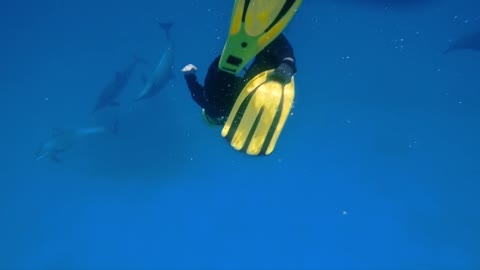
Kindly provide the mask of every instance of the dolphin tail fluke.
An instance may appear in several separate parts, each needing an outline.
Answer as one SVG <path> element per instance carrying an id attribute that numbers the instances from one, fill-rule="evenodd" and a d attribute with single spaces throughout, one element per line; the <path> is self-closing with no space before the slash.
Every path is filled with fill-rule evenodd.
<path id="1" fill-rule="evenodd" d="M 165 31 L 168 38 L 170 35 L 170 30 L 173 25 L 173 22 L 158 22 L 159 27 Z"/>
<path id="2" fill-rule="evenodd" d="M 119 123 L 118 119 L 115 119 L 115 120 L 112 124 L 110 128 L 110 132 L 113 134 L 118 134 L 118 129 Z"/>

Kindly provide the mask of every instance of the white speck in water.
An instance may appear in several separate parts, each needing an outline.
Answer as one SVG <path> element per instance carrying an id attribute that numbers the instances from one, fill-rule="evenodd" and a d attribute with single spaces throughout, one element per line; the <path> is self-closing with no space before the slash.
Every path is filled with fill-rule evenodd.
<path id="1" fill-rule="evenodd" d="M 47 97 L 44 98 L 45 101 L 49 101 L 49 98 Z"/>
<path id="2" fill-rule="evenodd" d="M 342 215 L 344 215 L 344 216 L 348 214 L 349 213 L 345 210 L 342 210 Z"/>

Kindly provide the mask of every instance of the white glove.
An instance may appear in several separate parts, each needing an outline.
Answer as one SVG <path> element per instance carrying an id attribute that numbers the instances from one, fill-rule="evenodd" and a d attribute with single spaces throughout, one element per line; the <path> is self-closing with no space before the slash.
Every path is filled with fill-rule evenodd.
<path id="1" fill-rule="evenodd" d="M 182 71 L 184 75 L 195 73 L 197 71 L 197 67 L 196 66 L 192 64 L 189 64 L 184 67 L 183 67 L 181 71 Z"/>

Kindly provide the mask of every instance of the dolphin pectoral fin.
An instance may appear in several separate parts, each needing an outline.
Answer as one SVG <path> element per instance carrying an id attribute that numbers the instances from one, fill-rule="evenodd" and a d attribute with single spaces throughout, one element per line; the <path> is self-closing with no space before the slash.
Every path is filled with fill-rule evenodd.
<path id="1" fill-rule="evenodd" d="M 112 124 L 110 128 L 110 132 L 113 134 L 118 134 L 118 125 L 119 125 L 118 121 L 119 123 L 118 119 L 115 119 L 115 120 Z"/>
<path id="2" fill-rule="evenodd" d="M 147 76 L 146 77 L 145 73 L 142 73 L 141 79 L 144 86 L 145 85 L 146 85 L 148 81 Z"/>
<path id="3" fill-rule="evenodd" d="M 58 157 L 57 155 L 51 155 L 50 158 L 50 160 L 56 163 L 60 163 L 62 162 Z"/>

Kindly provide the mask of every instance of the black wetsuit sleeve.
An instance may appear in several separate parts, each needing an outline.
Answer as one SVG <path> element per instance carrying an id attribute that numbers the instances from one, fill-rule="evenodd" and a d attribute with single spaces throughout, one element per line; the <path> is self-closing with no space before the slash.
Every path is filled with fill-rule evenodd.
<path id="1" fill-rule="evenodd" d="M 207 104 L 206 103 L 204 92 L 204 88 L 198 81 L 197 76 L 193 73 L 192 73 L 184 75 L 185 80 L 190 91 L 191 95 L 194 100 L 200 107 L 205 108 Z"/>

